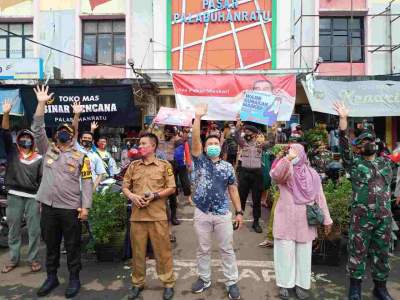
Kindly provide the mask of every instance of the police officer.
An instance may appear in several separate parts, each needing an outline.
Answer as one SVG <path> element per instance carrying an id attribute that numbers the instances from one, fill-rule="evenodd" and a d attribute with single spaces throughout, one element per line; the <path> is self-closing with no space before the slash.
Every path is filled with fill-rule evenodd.
<path id="1" fill-rule="evenodd" d="M 171 245 L 169 238 L 169 228 L 166 210 L 166 201 L 169 196 L 175 193 L 176 188 L 172 165 L 167 161 L 156 158 L 155 153 L 158 146 L 158 140 L 157 136 L 151 133 L 146 133 L 141 136 L 139 146 L 142 159 L 134 161 L 131 163 L 124 177 L 123 188 L 123 193 L 132 201 L 131 228 L 131 240 L 133 261 L 132 286 L 128 299 L 137 299 L 143 289 L 145 284 L 146 264 L 146 251 L 148 239 L 150 239 L 155 257 L 157 266 L 156 267 L 158 275 L 164 286 L 163 300 L 168 300 L 172 299 L 174 294 L 173 288 L 175 283 Z"/>
<path id="2" fill-rule="evenodd" d="M 44 156 L 43 178 L 36 198 L 41 204 L 42 211 L 41 220 L 41 231 L 46 247 L 46 258 L 47 278 L 36 294 L 41 297 L 48 295 L 51 291 L 59 285 L 57 270 L 59 266 L 61 240 L 64 239 L 67 255 L 67 261 L 69 273 L 69 283 L 65 293 L 66 298 L 71 298 L 78 294 L 80 287 L 79 273 L 81 268 L 80 246 L 81 236 L 81 221 L 87 220 L 88 210 L 91 206 L 93 185 L 89 158 L 75 148 L 73 144 L 74 128 L 68 124 L 63 124 L 58 127 L 55 137 L 55 143 L 49 144 L 45 130 L 44 116 L 46 102 L 50 100 L 53 94 L 49 94 L 47 85 L 34 89 L 38 102 L 37 108 L 33 119 L 32 128 L 39 152 Z"/>
<path id="3" fill-rule="evenodd" d="M 262 229 L 259 223 L 259 219 L 261 215 L 261 199 L 263 188 L 262 160 L 263 144 L 256 142 L 258 130 L 255 126 L 249 125 L 242 126 L 242 124 L 239 119 L 236 126 L 235 137 L 236 141 L 241 148 L 241 157 L 240 155 L 241 164 L 239 171 L 238 179 L 240 200 L 241 200 L 241 207 L 243 211 L 245 210 L 246 202 L 250 189 L 252 193 L 253 207 L 253 217 L 254 221 L 252 226 L 255 232 L 262 233 Z M 244 130 L 244 137 L 240 136 Z"/>
<path id="4" fill-rule="evenodd" d="M 364 130 L 356 139 L 354 143 L 359 150 L 360 155 L 354 155 L 347 134 L 347 118 L 349 111 L 344 104 L 337 102 L 334 106 L 340 118 L 340 137 L 339 141 L 344 165 L 351 177 L 353 193 L 353 200 L 351 204 L 351 215 L 348 246 L 349 258 L 347 267 L 350 274 L 349 300 L 361 300 L 361 283 L 364 276 L 368 257 L 371 262 L 371 271 L 375 286 L 372 294 L 379 300 L 393 300 L 386 289 L 386 282 L 390 272 L 389 257 L 389 251 L 391 242 L 392 222 L 391 204 L 390 199 L 391 194 L 390 185 L 393 178 L 391 160 L 376 155 L 377 149 L 375 134 L 369 130 Z"/>

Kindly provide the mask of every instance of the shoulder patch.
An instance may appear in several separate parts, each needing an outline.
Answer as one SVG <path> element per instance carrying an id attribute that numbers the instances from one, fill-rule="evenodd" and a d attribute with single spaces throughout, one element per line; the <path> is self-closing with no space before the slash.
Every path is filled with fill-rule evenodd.
<path id="1" fill-rule="evenodd" d="M 174 174 L 172 168 L 173 167 L 168 166 L 167 168 L 167 172 L 168 176 L 173 176 Z"/>
<path id="2" fill-rule="evenodd" d="M 90 160 L 87 156 L 84 156 L 83 160 L 83 164 L 81 170 L 81 178 L 84 179 L 91 179 L 92 177 L 91 169 Z"/>

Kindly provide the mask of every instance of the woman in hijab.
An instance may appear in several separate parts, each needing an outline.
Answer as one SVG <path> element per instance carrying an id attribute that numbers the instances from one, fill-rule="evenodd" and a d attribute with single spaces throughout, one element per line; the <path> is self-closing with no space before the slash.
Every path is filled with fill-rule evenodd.
<path id="1" fill-rule="evenodd" d="M 274 246 L 274 261 L 276 276 L 276 282 L 279 289 L 279 294 L 281 299 L 289 299 L 289 289 L 295 288 L 296 295 L 300 299 L 306 299 L 310 296 L 307 291 L 310 289 L 311 281 L 311 266 L 312 242 L 317 236 L 316 226 L 308 226 L 306 210 L 306 205 L 312 205 L 316 202 L 322 210 L 324 215 L 324 227 L 326 236 L 330 232 L 332 223 L 323 191 L 321 181 L 318 174 L 310 165 L 303 146 L 299 144 L 291 144 L 287 155 L 274 162 L 270 174 L 273 181 L 277 183 L 280 191 L 280 197 L 276 205 L 274 222 L 273 226 Z"/>

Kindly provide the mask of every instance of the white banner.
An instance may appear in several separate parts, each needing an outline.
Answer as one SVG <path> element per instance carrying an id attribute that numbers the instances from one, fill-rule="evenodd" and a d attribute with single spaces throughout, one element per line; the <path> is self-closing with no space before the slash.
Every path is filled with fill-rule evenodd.
<path id="1" fill-rule="evenodd" d="M 400 116 L 400 82 L 396 81 L 379 81 L 375 80 L 359 81 L 341 81 L 317 80 L 313 80 L 312 75 L 308 75 L 306 81 L 302 81 L 302 83 L 313 111 L 337 115 L 336 111 L 333 108 L 333 103 L 337 101 L 343 101 L 350 110 L 350 117 L 368 117 L 391 116 Z"/>

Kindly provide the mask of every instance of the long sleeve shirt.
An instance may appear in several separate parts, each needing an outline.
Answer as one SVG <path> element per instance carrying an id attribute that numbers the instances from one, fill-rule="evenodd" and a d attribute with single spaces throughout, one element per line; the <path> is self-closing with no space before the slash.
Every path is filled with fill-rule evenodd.
<path id="1" fill-rule="evenodd" d="M 37 195 L 37 200 L 42 203 L 57 208 L 69 209 L 86 208 L 90 208 L 92 203 L 92 196 L 93 186 L 90 162 L 89 158 L 73 146 L 70 147 L 63 151 L 57 148 L 55 144 L 50 144 L 46 136 L 44 120 L 44 116 L 34 116 L 31 128 L 40 154 L 44 156 L 42 180 Z"/>

